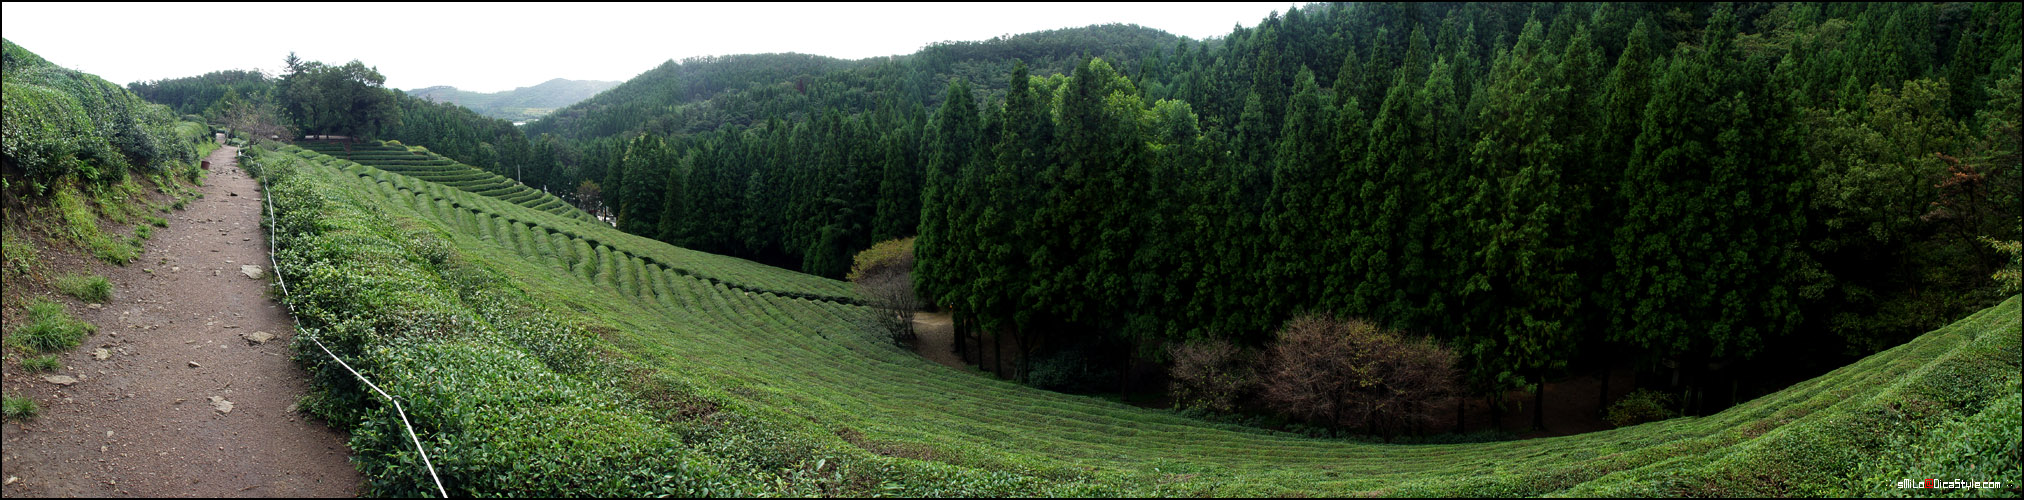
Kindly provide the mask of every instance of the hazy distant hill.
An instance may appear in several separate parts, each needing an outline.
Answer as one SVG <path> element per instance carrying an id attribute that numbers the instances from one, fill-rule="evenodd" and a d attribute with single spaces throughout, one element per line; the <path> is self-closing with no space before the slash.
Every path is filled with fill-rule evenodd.
<path id="1" fill-rule="evenodd" d="M 494 93 L 480 93 L 460 90 L 449 86 L 437 86 L 405 91 L 411 95 L 438 102 L 448 102 L 464 106 L 486 116 L 516 121 L 526 121 L 541 117 L 556 109 L 581 101 L 617 85 L 622 82 L 569 80 L 557 78 L 531 87 L 522 87 L 509 91 Z"/>
<path id="2" fill-rule="evenodd" d="M 796 121 L 794 113 L 812 106 L 835 106 L 846 115 L 870 110 L 882 96 L 932 109 L 938 106 L 948 81 L 958 77 L 971 84 L 981 102 L 1000 97 L 1016 60 L 1025 62 L 1033 75 L 1069 74 L 1084 56 L 1100 57 L 1120 67 L 1138 69 L 1140 59 L 1163 50 L 1171 50 L 1181 37 L 1153 28 L 1126 24 L 1107 24 L 1003 36 L 981 41 L 949 41 L 932 44 L 912 54 L 851 60 L 797 53 L 745 54 L 688 58 L 678 62 L 672 60 L 646 71 L 603 94 L 564 107 L 523 128 L 530 136 L 548 132 L 572 141 L 625 135 L 642 130 L 665 135 L 716 130 L 721 125 L 751 126 L 773 115 Z"/>

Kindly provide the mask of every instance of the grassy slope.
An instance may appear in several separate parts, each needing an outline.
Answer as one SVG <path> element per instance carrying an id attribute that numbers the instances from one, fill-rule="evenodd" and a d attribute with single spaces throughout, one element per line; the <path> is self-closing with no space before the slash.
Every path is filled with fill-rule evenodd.
<path id="1" fill-rule="evenodd" d="M 626 421 L 626 432 L 658 437 L 699 478 L 673 489 L 644 472 L 648 485 L 601 487 L 626 480 L 517 487 L 485 482 L 484 463 L 438 458 L 447 479 L 475 494 L 550 492 L 737 492 L 944 495 L 1481 495 L 1880 495 L 1898 492 L 1891 484 L 1914 476 L 2004 481 L 2011 496 L 2018 486 L 2017 429 L 1984 408 L 2015 408 L 2019 391 L 2019 299 L 2014 299 L 1857 363 L 1712 416 L 1679 419 L 1584 435 L 1510 442 L 1439 445 L 1390 445 L 1315 439 L 1201 421 L 1092 398 L 1062 395 L 946 369 L 890 346 L 855 325 L 848 287 L 842 283 L 684 249 L 348 162 L 315 157 L 276 198 L 307 193 L 364 205 L 372 226 L 441 235 L 453 265 L 420 266 L 419 274 L 451 283 L 479 268 L 504 299 L 477 299 L 468 287 L 434 300 L 470 308 L 479 319 L 460 331 L 503 359 L 541 358 L 512 365 L 582 392 L 554 401 L 493 405 L 491 411 L 546 412 L 548 407 L 600 408 L 593 421 Z M 468 433 L 469 426 L 424 423 L 444 453 L 458 455 L 506 434 Z M 523 316 L 598 335 L 595 340 L 513 341 Z M 515 448 L 513 460 L 540 463 L 587 459 L 601 444 L 552 445 L 568 449 Z M 387 384 L 425 413 L 428 398 L 456 400 L 467 393 L 417 380 Z M 437 353 L 442 340 L 413 341 L 411 335 L 380 336 L 375 357 L 413 359 L 394 350 Z M 365 463 L 399 448 L 358 445 Z M 595 350 L 607 361 L 569 360 L 569 349 Z M 413 477 L 413 470 L 367 470 L 369 474 Z M 452 414 L 420 417 L 435 422 L 473 418 Z M 1948 448 L 1956 441 L 1996 444 Z"/>

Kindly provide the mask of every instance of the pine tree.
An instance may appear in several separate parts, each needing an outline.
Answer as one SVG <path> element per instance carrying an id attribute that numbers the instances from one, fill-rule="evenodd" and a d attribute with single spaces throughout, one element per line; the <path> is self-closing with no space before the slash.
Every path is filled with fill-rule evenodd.
<path id="1" fill-rule="evenodd" d="M 916 242 L 916 265 L 914 277 L 917 289 L 924 298 L 942 307 L 951 307 L 959 303 L 956 286 L 963 270 L 959 266 L 961 254 L 966 250 L 953 240 L 954 230 L 972 222 L 963 216 L 974 200 L 959 198 L 956 191 L 960 173 L 969 163 L 977 141 L 978 118 L 974 100 L 966 84 L 958 80 L 951 82 L 942 105 L 937 111 L 931 131 L 921 219 L 921 233 Z M 959 335 L 957 342 L 959 350 L 963 341 Z"/>
<path id="2" fill-rule="evenodd" d="M 1325 292 L 1321 275 L 1314 270 L 1327 268 L 1331 255 L 1325 248 L 1330 224 L 1324 219 L 1326 207 L 1341 202 L 1330 188 L 1338 166 L 1338 150 L 1332 140 L 1335 129 L 1332 105 L 1317 87 L 1313 74 L 1304 68 L 1296 77 L 1295 92 L 1289 104 L 1273 164 L 1272 181 L 1264 222 L 1268 232 L 1269 252 L 1262 263 L 1274 299 L 1261 314 L 1288 317 L 1315 307 Z"/>
<path id="3" fill-rule="evenodd" d="M 626 173 L 623 179 L 623 195 L 618 204 L 619 229 L 629 233 L 650 236 L 658 236 L 661 216 L 665 210 L 663 199 L 667 186 L 670 168 L 664 152 L 665 144 L 659 137 L 644 135 L 633 140 L 628 146 L 622 161 L 622 167 Z"/>
<path id="4" fill-rule="evenodd" d="M 1631 161 L 1620 185 L 1625 211 L 1612 248 L 1618 264 L 1613 287 L 1620 296 L 1611 339 L 1635 344 L 1659 356 L 1698 358 L 1751 355 L 1765 338 L 1788 332 L 1799 320 L 1790 283 L 1795 256 L 1789 247 L 1805 217 L 1797 211 L 1796 169 L 1791 162 L 1789 119 L 1761 83 L 1764 75 L 1752 73 L 1733 45 L 1735 17 L 1725 8 L 1715 11 L 1700 47 L 1682 45 L 1656 82 Z"/>

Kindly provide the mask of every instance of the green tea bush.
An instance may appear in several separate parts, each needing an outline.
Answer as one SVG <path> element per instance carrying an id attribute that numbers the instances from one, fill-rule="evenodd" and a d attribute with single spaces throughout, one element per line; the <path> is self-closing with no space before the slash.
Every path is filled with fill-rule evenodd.
<path id="1" fill-rule="evenodd" d="M 266 155 L 259 162 L 263 174 L 279 181 L 269 187 L 276 204 L 280 273 L 293 285 L 288 299 L 306 328 L 297 341 L 297 360 L 306 365 L 318 387 L 307 408 L 352 431 L 351 445 L 375 495 L 433 494 L 434 488 L 390 405 L 367 391 L 310 342 L 316 339 L 374 375 L 376 383 L 403 400 L 447 488 L 455 495 L 622 496 L 664 495 L 699 496 L 753 495 L 757 487 L 688 449 L 679 436 L 639 410 L 614 404 L 620 398 L 610 390 L 563 374 L 589 370 L 589 346 L 561 332 L 573 330 L 535 314 L 510 314 L 500 298 L 483 296 L 498 285 L 487 272 L 462 263 L 428 230 L 387 217 L 372 200 L 320 182 L 286 157 Z"/>
<path id="2" fill-rule="evenodd" d="M 1672 418 L 1674 414 L 1671 409 L 1674 403 L 1671 395 L 1648 389 L 1638 389 L 1613 403 L 1607 408 L 1605 420 L 1614 426 L 1623 427 Z"/>
<path id="3" fill-rule="evenodd" d="M 4 83 L 4 150 L 7 157 L 14 160 L 24 169 L 29 181 L 44 185 L 65 174 L 74 174 L 88 182 L 95 182 L 113 172 L 123 171 L 126 167 L 124 159 L 96 130 L 77 101 L 61 91 L 37 85 L 18 84 L 10 79 Z"/>
<path id="4" fill-rule="evenodd" d="M 201 126 L 182 125 L 166 106 L 148 103 L 124 88 L 93 75 L 62 68 L 6 40 L 4 50 L 8 54 L 4 90 L 4 155 L 22 168 L 34 194 L 43 194 L 67 177 L 89 186 L 109 185 L 126 179 L 129 168 L 149 173 L 174 171 L 177 164 L 195 161 L 195 144 L 204 134 Z"/>

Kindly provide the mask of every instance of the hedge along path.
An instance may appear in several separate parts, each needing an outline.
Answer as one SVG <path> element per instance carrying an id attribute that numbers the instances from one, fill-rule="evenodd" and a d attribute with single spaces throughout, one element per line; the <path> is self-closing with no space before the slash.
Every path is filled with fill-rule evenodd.
<path id="1" fill-rule="evenodd" d="M 599 294 L 622 315 L 628 329 L 609 338 L 625 352 L 721 389 L 721 394 L 760 414 L 859 437 L 848 442 L 867 453 L 921 459 L 962 469 L 1009 473 L 1039 485 L 1019 492 L 1073 492 L 1077 483 L 1104 492 L 1170 495 L 1628 495 L 1822 496 L 1875 491 L 1879 486 L 1849 472 L 1883 450 L 1876 429 L 1924 428 L 1935 422 L 1892 411 L 1900 406 L 1947 409 L 1923 415 L 1975 414 L 1992 395 L 2015 394 L 2018 368 L 2018 298 L 1841 369 L 1711 416 L 1673 420 L 1575 436 L 1469 444 L 1394 445 L 1318 439 L 1193 419 L 1092 398 L 1042 391 L 945 369 L 855 330 L 849 319 L 863 310 L 845 301 L 795 300 L 685 273 L 663 270 L 671 300 L 634 299 L 608 280 L 611 254 L 650 254 L 655 243 L 632 243 L 601 226 L 570 240 L 579 249 L 577 271 L 527 266 L 526 273 L 572 274 L 595 287 L 570 293 Z M 333 180 L 351 183 L 407 182 L 350 167 L 325 169 Z M 520 209 L 489 207 L 481 201 L 471 203 L 511 218 L 540 219 Z M 458 238 L 482 246 L 474 232 Z"/>
<path id="2" fill-rule="evenodd" d="M 338 356 L 314 336 L 305 336 L 332 360 L 337 362 L 342 368 L 394 406 L 408 435 L 414 444 L 436 488 L 440 498 L 449 498 L 427 453 L 399 401 L 361 374 L 348 363 Z M 274 235 L 270 232 L 269 236 L 268 259 L 272 273 L 284 299 L 288 298 L 289 292 L 282 270 L 274 254 L 276 242 Z M 262 199 L 269 227 L 274 227 L 274 211 L 270 200 L 264 194 L 267 190 L 264 182 L 261 189 L 263 193 Z M 300 331 L 300 322 L 293 320 L 295 313 L 291 305 L 289 311 L 296 330 Z"/>

